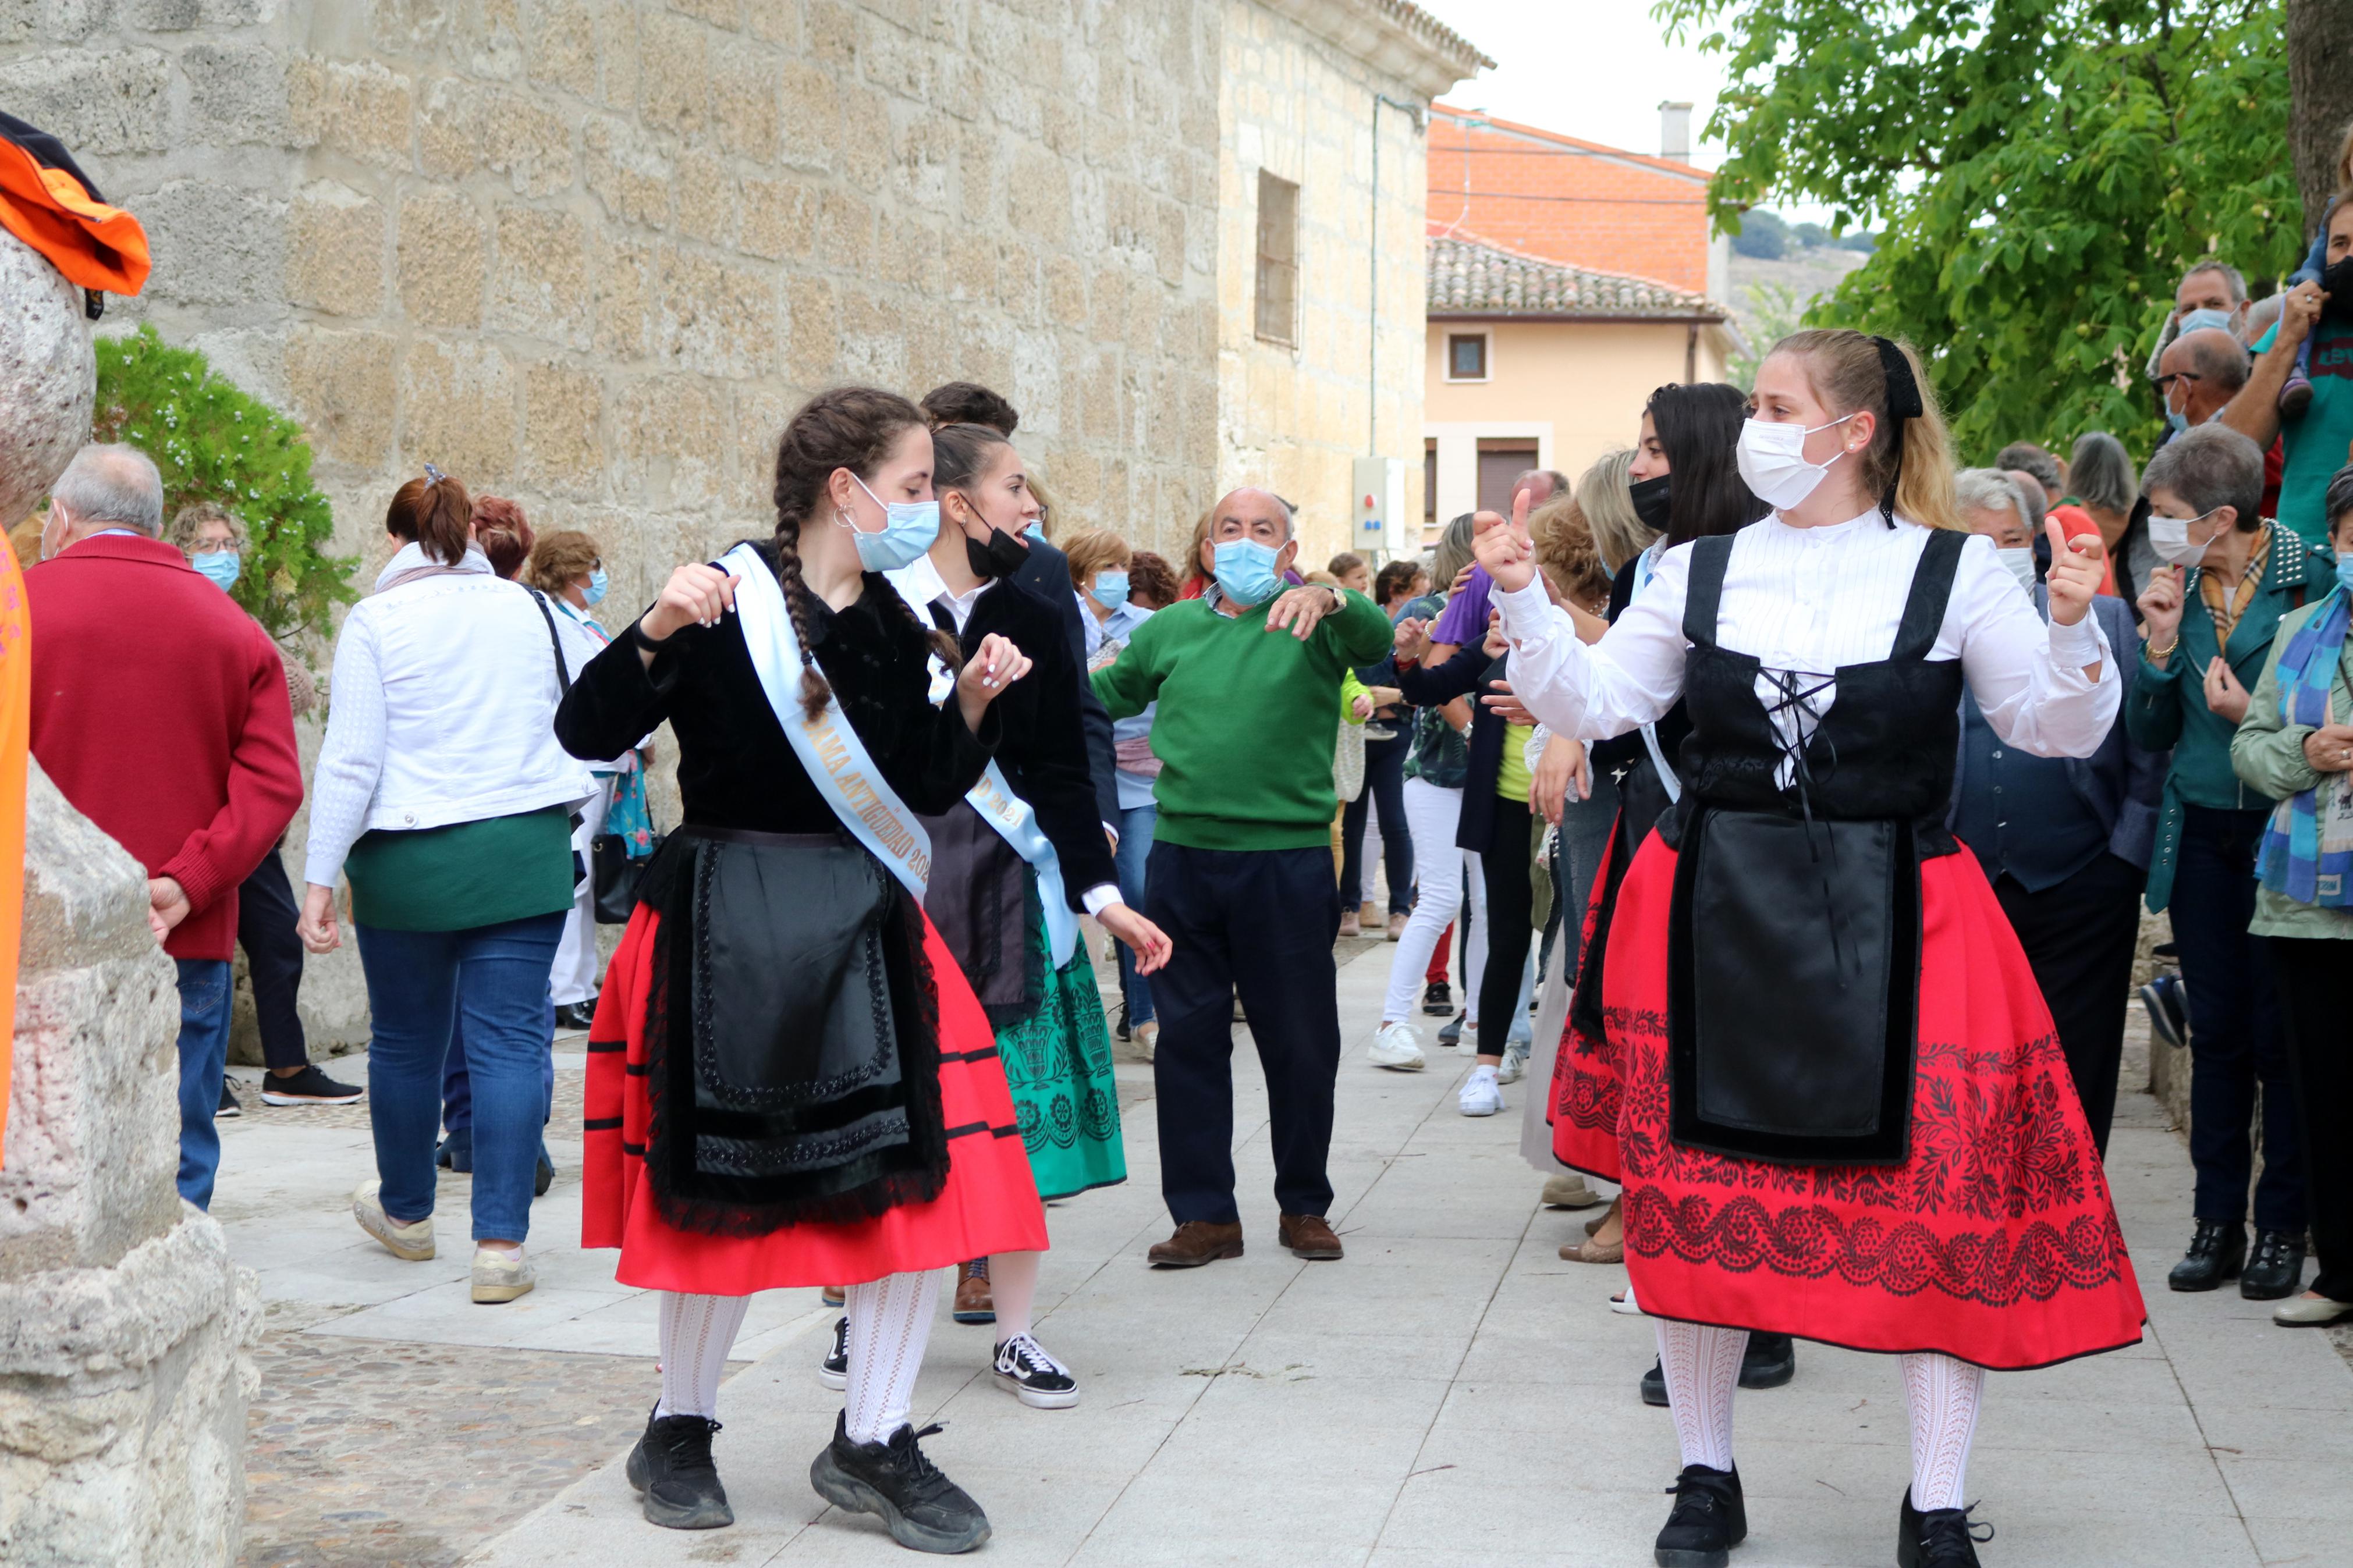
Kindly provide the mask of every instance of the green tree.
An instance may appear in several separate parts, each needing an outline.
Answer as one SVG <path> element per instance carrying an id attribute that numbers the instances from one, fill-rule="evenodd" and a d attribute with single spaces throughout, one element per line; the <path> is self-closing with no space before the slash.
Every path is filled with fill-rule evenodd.
<path id="1" fill-rule="evenodd" d="M 1739 214 L 1730 227 L 1733 249 L 1741 256 L 1756 259 L 1777 260 L 1784 258 L 1788 247 L 1788 230 L 1783 220 L 1769 211 L 1755 210 Z"/>
<path id="2" fill-rule="evenodd" d="M 1671 32 L 1727 57 L 1729 85 L 1707 130 L 1731 151 L 1709 192 L 1719 226 L 1768 197 L 1829 205 L 1840 230 L 1857 222 L 1883 229 L 1870 260 L 1814 305 L 1808 321 L 1908 337 L 1926 357 L 1965 455 L 1981 456 L 2017 437 L 2060 446 L 2085 429 L 2108 429 L 2145 451 L 2161 426 L 2155 398 L 2137 382 L 2186 263 L 2214 252 L 2265 283 L 2295 266 L 2303 251 L 2298 193 L 2288 153 L 2289 76 L 2280 0 L 2221 0 L 2178 7 L 2167 0 L 1660 0 L 1653 14 Z"/>
<path id="3" fill-rule="evenodd" d="M 148 323 L 132 334 L 98 340 L 93 439 L 134 445 L 154 460 L 164 480 L 166 519 L 185 504 L 213 501 L 238 517 L 249 537 L 241 574 L 230 595 L 280 641 L 327 628 L 332 608 L 357 598 L 347 580 L 357 560 L 325 553 L 333 526 L 329 502 L 311 483 L 311 451 L 298 426 L 215 373 L 198 351 L 167 345 Z"/>

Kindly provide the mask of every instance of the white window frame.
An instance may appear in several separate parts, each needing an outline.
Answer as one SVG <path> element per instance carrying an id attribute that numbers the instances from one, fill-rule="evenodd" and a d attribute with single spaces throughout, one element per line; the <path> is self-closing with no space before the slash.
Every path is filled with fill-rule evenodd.
<path id="1" fill-rule="evenodd" d="M 1443 380 L 1449 384 L 1482 384 L 1493 382 L 1494 372 L 1494 345 L 1492 329 L 1457 330 L 1449 326 L 1443 332 L 1442 357 Z M 1472 338 L 1482 339 L 1484 374 L 1477 376 L 1458 376 L 1453 374 L 1452 342 L 1456 338 Z"/>

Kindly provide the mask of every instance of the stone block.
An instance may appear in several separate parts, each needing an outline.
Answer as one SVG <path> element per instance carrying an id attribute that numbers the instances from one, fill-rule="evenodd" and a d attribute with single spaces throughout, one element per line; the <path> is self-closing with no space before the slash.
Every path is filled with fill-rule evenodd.
<path id="1" fill-rule="evenodd" d="M 98 52 L 58 51 L 22 58 L 0 68 L 0 100 L 14 113 L 56 136 L 81 157 L 165 151 L 171 142 L 169 121 L 170 61 L 163 54 L 146 47 L 119 47 Z"/>
<path id="2" fill-rule="evenodd" d="M 548 492 L 590 499 L 601 493 L 605 458 L 601 437 L 602 390 L 598 378 L 591 373 L 553 363 L 530 365 L 524 375 L 524 435 L 522 469 L 525 479 Z"/>
<path id="3" fill-rule="evenodd" d="M 574 183 L 575 163 L 569 120 L 522 90 L 446 78 L 431 84 L 426 92 L 417 127 L 418 160 L 427 174 L 441 179 L 458 179 L 480 166 L 507 176 L 514 192 L 527 196 L 545 196 L 567 189 Z"/>
<path id="4" fill-rule="evenodd" d="M 807 259 L 812 253 L 821 197 L 815 184 L 787 174 L 775 179 L 746 178 L 740 184 L 740 247 L 747 253 L 771 259 Z"/>
<path id="5" fill-rule="evenodd" d="M 283 299 L 287 205 L 259 192 L 232 189 L 206 180 L 171 181 L 140 201 L 138 210 L 150 240 L 154 266 L 145 292 L 151 300 L 163 303 L 216 306 L 267 307 Z"/>
<path id="6" fill-rule="evenodd" d="M 584 99 L 595 99 L 597 88 L 596 16 L 586 0 L 526 0 L 522 12 L 526 74 L 532 80 L 561 88 Z"/>
<path id="7" fill-rule="evenodd" d="M 807 61 L 786 58 L 779 72 L 783 109 L 780 128 L 779 158 L 786 163 L 806 168 L 829 168 L 842 133 L 839 101 L 834 78 Z"/>
<path id="8" fill-rule="evenodd" d="M 830 185 L 823 190 L 818 212 L 817 242 L 818 255 L 828 268 L 849 276 L 867 276 L 872 266 L 876 222 L 874 209 L 856 195 Z"/>
<path id="9" fill-rule="evenodd" d="M 286 294 L 290 302 L 342 316 L 361 317 L 377 314 L 384 301 L 385 214 L 378 203 L 333 181 L 319 181 L 299 192 L 290 208 L 287 236 Z"/>
<path id="10" fill-rule="evenodd" d="M 0 444 L 0 517 L 24 518 L 90 436 L 95 371 L 89 326 L 81 311 L 81 294 L 43 257 L 12 235 L 0 243 L 0 297 L 13 307 L 0 318 L 0 427 L 8 430 L 8 441 Z"/>
<path id="11" fill-rule="evenodd" d="M 833 283 L 825 277 L 788 272 L 785 279 L 786 337 L 784 374 L 789 381 L 804 384 L 820 384 L 835 377 L 839 363 L 839 308 Z"/>
<path id="12" fill-rule="evenodd" d="M 41 23 L 40 0 L 0 0 L 0 46 L 31 42 L 39 36 Z"/>
<path id="13" fill-rule="evenodd" d="M 578 350 L 592 346 L 594 303 L 589 265 L 587 231 L 580 220 L 567 213 L 520 206 L 500 207 L 495 217 L 495 258 L 484 320 L 491 328 L 519 332 Z"/>
<path id="14" fill-rule="evenodd" d="M 733 423 L 739 443 L 733 449 L 736 458 L 726 497 L 728 505 L 752 517 L 773 518 L 774 460 L 779 437 L 792 415 L 807 398 L 805 394 L 769 384 L 746 384 L 734 388 Z"/>
<path id="15" fill-rule="evenodd" d="M 702 135 L 709 126 L 709 66 L 707 28 L 690 18 L 665 12 L 652 12 L 640 18 L 638 107 L 645 124 L 689 138 Z"/>
<path id="16" fill-rule="evenodd" d="M 944 303 L 890 294 L 853 285 L 842 290 L 839 356 L 844 375 L 852 380 L 884 386 L 907 385 L 909 344 L 931 332 L 945 337 L 954 328 Z"/>
<path id="17" fill-rule="evenodd" d="M 613 455 L 609 468 L 617 498 L 654 508 L 705 506 L 722 498 L 724 456 L 737 437 L 723 417 L 722 401 L 709 384 L 691 374 L 639 377 L 618 386 L 613 397 Z"/>
<path id="18" fill-rule="evenodd" d="M 744 19 L 745 0 L 669 0 L 671 8 L 681 13 L 714 26 L 731 30 L 740 30 Z"/>
<path id="19" fill-rule="evenodd" d="M 79 43 L 113 26 L 117 19 L 117 0 L 47 0 L 44 9 L 44 30 L 50 38 L 58 42 Z"/>
<path id="20" fill-rule="evenodd" d="M 594 280 L 595 346 L 598 354 L 624 363 L 640 361 L 650 352 L 654 262 L 652 247 L 606 236 L 597 246 Z"/>
<path id="21" fill-rule="evenodd" d="M 205 20 L 201 0 L 129 0 L 124 18 L 129 26 L 138 30 L 151 32 L 177 32 L 195 28 Z"/>
<path id="22" fill-rule="evenodd" d="M 516 474 L 519 431 L 518 377 L 505 356 L 496 347 L 478 342 L 421 339 L 409 346 L 401 369 L 402 452 L 406 466 L 414 470 L 428 460 L 464 481 L 472 490 L 493 489 L 512 482 Z"/>
<path id="23" fill-rule="evenodd" d="M 936 112 L 923 112 L 909 118 L 899 130 L 896 151 L 896 188 L 906 201 L 926 210 L 947 213 L 951 205 L 951 187 L 956 150 L 961 141 L 960 129 L 951 117 Z"/>
<path id="24" fill-rule="evenodd" d="M 381 332 L 332 330 L 305 325 L 295 327 L 287 347 L 286 368 L 292 415 L 303 425 L 307 439 L 322 461 L 373 471 L 390 457 L 397 397 L 395 339 Z"/>
<path id="25" fill-rule="evenodd" d="M 634 123 L 613 117 L 594 116 L 583 122 L 582 136 L 586 184 L 611 216 L 628 222 L 659 228 L 669 225 L 671 195 L 677 167 Z"/>
<path id="26" fill-rule="evenodd" d="M 396 74 L 376 60 L 343 61 L 300 54 L 288 62 L 287 74 L 290 121 L 297 147 L 318 147 L 382 167 L 406 170 L 413 163 L 415 90 L 409 77 Z"/>
<path id="27" fill-rule="evenodd" d="M 427 189 L 406 197 L 400 209 L 396 268 L 403 308 L 410 321 L 422 326 L 473 328 L 480 324 L 487 272 L 487 244 L 484 219 L 472 200 L 457 193 Z"/>
<path id="28" fill-rule="evenodd" d="M 283 56 L 267 45 L 249 41 L 195 44 L 181 54 L 179 63 L 189 90 L 183 141 L 196 144 L 284 146 L 289 135 L 288 94 Z"/>
<path id="29" fill-rule="evenodd" d="M 711 50 L 712 75 L 707 86 L 712 120 L 720 144 L 729 152 L 765 164 L 775 160 L 779 143 L 781 121 L 776 55 L 773 51 L 736 39 Z"/>
<path id="30" fill-rule="evenodd" d="M 778 361 L 778 309 L 776 287 L 767 270 L 724 263 L 694 252 L 667 247 L 660 254 L 653 317 L 656 355 L 670 365 L 711 375 L 737 378 L 774 374 Z"/>
<path id="31" fill-rule="evenodd" d="M 735 180 L 725 157 L 708 146 L 690 148 L 678 154 L 674 182 L 676 226 L 682 236 L 733 248 L 737 232 L 737 198 Z"/>
<path id="32" fill-rule="evenodd" d="M 844 0 L 804 0 L 805 43 L 808 57 L 822 66 L 834 68 L 855 68 L 859 50 L 857 12 Z"/>

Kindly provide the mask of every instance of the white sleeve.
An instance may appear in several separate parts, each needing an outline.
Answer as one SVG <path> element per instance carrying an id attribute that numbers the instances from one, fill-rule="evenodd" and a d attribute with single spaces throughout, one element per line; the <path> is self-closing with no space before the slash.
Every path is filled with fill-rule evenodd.
<path id="1" fill-rule="evenodd" d="M 1535 717 L 1558 735 L 1583 740 L 1610 738 L 1657 720 L 1680 698 L 1688 647 L 1682 628 L 1690 551 L 1680 549 L 1665 553 L 1649 584 L 1597 645 L 1580 642 L 1569 616 L 1551 605 L 1540 581 L 1514 593 L 1495 592 L 1492 599 L 1501 611 L 1501 628 L 1512 646 L 1509 677 L 1512 688 Z"/>
<path id="2" fill-rule="evenodd" d="M 2073 627 L 2044 623 L 2030 598 L 1995 559 L 1989 542 L 1981 549 L 1973 542 L 1963 552 L 1948 611 L 1948 627 L 1957 626 L 1965 677 L 1990 727 L 2005 742 L 2039 756 L 2080 758 L 2092 756 L 2116 722 L 2121 702 L 2122 680 L 2094 615 L 2088 613 Z"/>
<path id="3" fill-rule="evenodd" d="M 372 619 L 356 614 L 348 618 L 337 642 L 332 674 L 329 722 L 313 778 L 305 858 L 305 881 L 332 888 L 350 847 L 362 833 L 382 768 L 386 745 L 386 713 L 382 678 Z"/>
<path id="4" fill-rule="evenodd" d="M 1090 916 L 1099 918 L 1105 909 L 1124 901 L 1119 889 L 1113 883 L 1096 884 L 1082 894 L 1082 906 Z"/>

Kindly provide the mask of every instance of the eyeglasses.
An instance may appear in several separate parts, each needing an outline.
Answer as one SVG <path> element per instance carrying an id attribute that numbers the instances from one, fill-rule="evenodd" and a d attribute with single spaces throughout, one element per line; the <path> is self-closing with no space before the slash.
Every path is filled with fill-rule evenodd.
<path id="1" fill-rule="evenodd" d="M 194 555 L 206 555 L 224 553 L 241 556 L 244 546 L 234 540 L 197 541 L 190 546 L 189 554 Z"/>
<path id="2" fill-rule="evenodd" d="M 2180 372 L 2159 374 L 2150 378 L 2151 384 L 2162 394 L 2169 394 L 2173 382 L 2197 383 L 2210 378 L 2196 373 Z"/>

